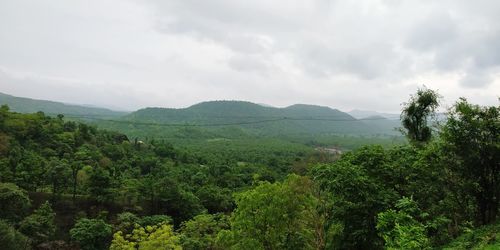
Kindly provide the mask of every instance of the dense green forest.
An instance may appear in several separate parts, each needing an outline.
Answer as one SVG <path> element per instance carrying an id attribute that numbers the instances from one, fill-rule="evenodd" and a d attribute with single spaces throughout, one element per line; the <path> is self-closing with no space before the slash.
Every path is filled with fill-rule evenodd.
<path id="1" fill-rule="evenodd" d="M 123 133 L 133 140 L 137 139 L 145 142 L 165 140 L 179 148 L 194 151 L 205 151 L 210 148 L 211 153 L 232 151 L 236 148 L 244 148 L 247 153 L 239 155 L 247 158 L 249 151 L 280 151 L 287 148 L 304 151 L 322 147 L 332 147 L 342 150 L 352 150 L 368 144 L 378 144 L 388 147 L 405 143 L 405 139 L 395 128 L 400 126 L 399 119 L 387 119 L 380 116 L 357 119 L 341 111 L 322 106 L 298 104 L 283 108 L 278 108 L 240 101 L 213 101 L 196 104 L 186 108 L 177 109 L 169 108 L 145 108 L 131 113 L 117 112 L 104 109 L 71 105 L 56 102 L 17 97 L 0 93 L 0 104 L 7 104 L 12 112 L 29 113 L 41 111 L 50 116 L 64 115 L 65 119 L 86 123 L 100 128 Z"/>
<path id="2" fill-rule="evenodd" d="M 285 148 L 292 148 L 304 151 L 320 147 L 333 147 L 345 150 L 352 150 L 368 144 L 379 144 L 387 147 L 405 143 L 404 137 L 394 128 L 399 127 L 399 120 L 374 117 L 358 120 L 346 113 L 331 108 L 311 105 L 294 105 L 284 108 L 274 108 L 248 102 L 236 101 L 212 101 L 198 104 L 182 109 L 147 108 L 136 111 L 117 119 L 104 119 L 97 117 L 83 117 L 75 116 L 70 117 L 86 121 L 99 127 L 121 132 L 132 138 L 138 138 L 143 141 L 158 140 L 166 140 L 182 148 L 199 151 L 207 149 L 218 152 L 234 151 L 234 148 L 245 148 L 244 158 L 251 151 L 258 151 L 281 150 Z"/>
<path id="3" fill-rule="evenodd" d="M 438 107 L 439 97 L 435 91 L 424 89 L 418 91 L 402 108 L 401 123 L 408 143 L 382 144 L 376 138 L 356 136 L 356 142 L 340 155 L 313 148 L 332 145 L 346 138 L 339 134 L 291 135 L 280 137 L 247 134 L 252 128 L 230 128 L 235 134 L 229 138 L 195 127 L 172 128 L 172 137 L 148 135 L 147 140 L 69 119 L 62 115 L 55 117 L 40 112 L 28 114 L 12 112 L 5 104 L 0 110 L 0 242 L 2 249 L 472 249 L 500 249 L 500 236 L 498 220 L 500 198 L 500 106 L 482 107 L 460 98 L 450 110 L 443 124 L 432 124 L 432 117 Z M 141 122 L 165 122 L 132 115 Z M 139 129 L 137 124 L 121 123 L 131 129 Z M 360 147 L 364 140 L 373 144 Z M 235 136 L 243 130 L 244 136 Z"/>
<path id="4" fill-rule="evenodd" d="M 235 131 L 230 131 L 230 135 L 246 134 L 258 136 L 277 136 L 330 134 L 353 135 L 396 135 L 394 128 L 399 125 L 397 120 L 380 117 L 370 117 L 363 119 L 357 119 L 344 112 L 327 107 L 312 105 L 298 104 L 283 108 L 270 107 L 248 102 L 238 101 L 211 101 L 197 104 L 184 109 L 160 108 L 147 108 L 136 111 L 122 117 L 123 122 L 120 126 L 129 125 L 136 125 L 142 123 L 151 123 L 160 124 L 158 129 L 152 133 L 157 136 L 166 128 L 162 124 L 170 124 L 189 125 L 202 128 L 207 131 L 227 133 L 226 126 L 222 132 L 219 125 L 231 125 Z M 136 135 L 145 135 L 141 128 L 135 131 Z"/>

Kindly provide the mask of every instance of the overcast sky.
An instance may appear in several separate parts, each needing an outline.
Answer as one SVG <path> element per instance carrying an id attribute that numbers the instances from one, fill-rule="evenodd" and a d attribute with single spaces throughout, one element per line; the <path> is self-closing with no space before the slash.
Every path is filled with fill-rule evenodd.
<path id="1" fill-rule="evenodd" d="M 131 110 L 147 106 L 183 107 L 206 100 L 243 100 L 279 106 L 301 103 L 324 105 L 343 110 L 358 109 L 399 112 L 401 103 L 422 84 L 439 91 L 448 106 L 461 96 L 481 105 L 498 105 L 500 90 L 500 1 L 496 0 L 407 0 L 192 0 L 0 0 L 0 91 L 14 95 L 73 103 L 91 104 Z"/>

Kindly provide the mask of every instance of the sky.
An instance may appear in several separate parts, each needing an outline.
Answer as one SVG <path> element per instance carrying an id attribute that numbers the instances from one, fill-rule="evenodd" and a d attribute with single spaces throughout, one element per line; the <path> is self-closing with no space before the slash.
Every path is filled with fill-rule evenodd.
<path id="1" fill-rule="evenodd" d="M 437 90 L 442 96 L 443 107 L 450 107 L 460 96 L 480 105 L 498 105 L 500 92 L 500 1 L 494 0 L 265 0 L 0 0 L 0 92 L 25 97 L 130 110 L 146 107 L 186 107 L 199 102 L 213 100 L 242 100 L 282 107 L 297 103 L 322 105 L 347 111 L 353 109 L 399 112 L 402 104 L 421 86 Z"/>

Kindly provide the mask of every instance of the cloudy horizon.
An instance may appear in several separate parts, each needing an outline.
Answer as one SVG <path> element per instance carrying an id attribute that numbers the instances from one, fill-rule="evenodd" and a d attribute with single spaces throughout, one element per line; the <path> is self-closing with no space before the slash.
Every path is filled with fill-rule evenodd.
<path id="1" fill-rule="evenodd" d="M 338 0 L 282 0 L 268 1 L 216 0 L 208 1 L 180 0 L 105 0 L 101 1 L 25 0 L 6 0 L 0 2 L 0 92 L 24 97 L 129 110 L 152 106 L 178 108 L 209 100 L 241 100 L 281 107 L 302 103 L 326 106 L 346 111 L 353 109 L 398 112 L 402 103 L 423 84 L 444 96 L 444 105 L 448 106 L 462 96 L 480 105 L 498 105 L 500 84 L 500 2 L 491 0 L 468 1 L 464 0 L 425 1 L 367 0 L 358 1 Z"/>

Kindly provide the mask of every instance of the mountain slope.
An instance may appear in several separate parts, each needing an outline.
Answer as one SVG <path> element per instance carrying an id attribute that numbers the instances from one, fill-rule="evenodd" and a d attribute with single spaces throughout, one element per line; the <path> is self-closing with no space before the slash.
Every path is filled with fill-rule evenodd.
<path id="1" fill-rule="evenodd" d="M 261 135 L 280 135 L 303 134 L 349 134 L 362 135 L 391 133 L 392 128 L 386 128 L 382 127 L 377 123 L 375 127 L 369 120 L 358 120 L 346 113 L 328 107 L 300 104 L 293 105 L 285 108 L 266 107 L 258 104 L 240 101 L 212 101 L 196 104 L 187 108 L 178 109 L 164 108 L 147 108 L 139 110 L 122 118 L 132 122 L 144 122 L 174 124 L 187 124 L 199 126 L 204 128 L 217 127 L 218 129 L 232 125 L 243 129 L 250 134 Z"/>
<path id="2" fill-rule="evenodd" d="M 125 112 L 113 111 L 108 109 L 102 108 L 73 105 L 50 101 L 33 99 L 13 96 L 2 93 L 0 93 L 0 105 L 8 105 L 12 111 L 23 113 L 32 113 L 36 112 L 41 111 L 48 114 L 64 114 L 70 116 L 84 116 L 107 117 L 116 117 L 128 114 Z"/>
<path id="3" fill-rule="evenodd" d="M 214 101 L 204 102 L 180 109 L 166 108 L 146 108 L 130 113 L 120 112 L 102 108 L 72 105 L 57 102 L 18 97 L 0 93 L 0 105 L 7 104 L 13 112 L 30 113 L 41 111 L 51 115 L 62 114 L 72 118 L 89 118 L 84 120 L 93 122 L 103 128 L 114 129 L 135 136 L 160 137 L 164 135 L 173 135 L 177 137 L 192 137 L 196 134 L 209 138 L 221 136 L 231 138 L 249 136 L 280 136 L 309 135 L 395 135 L 393 128 L 399 122 L 392 120 L 387 120 L 382 117 L 375 119 L 365 119 L 359 120 L 346 113 L 328 107 L 302 104 L 298 104 L 283 108 L 279 108 L 242 101 Z M 157 123 L 162 124 L 176 124 L 173 126 L 153 125 Z M 145 123 L 154 123 L 152 125 L 140 125 Z M 187 131 L 184 125 L 189 125 Z"/>

